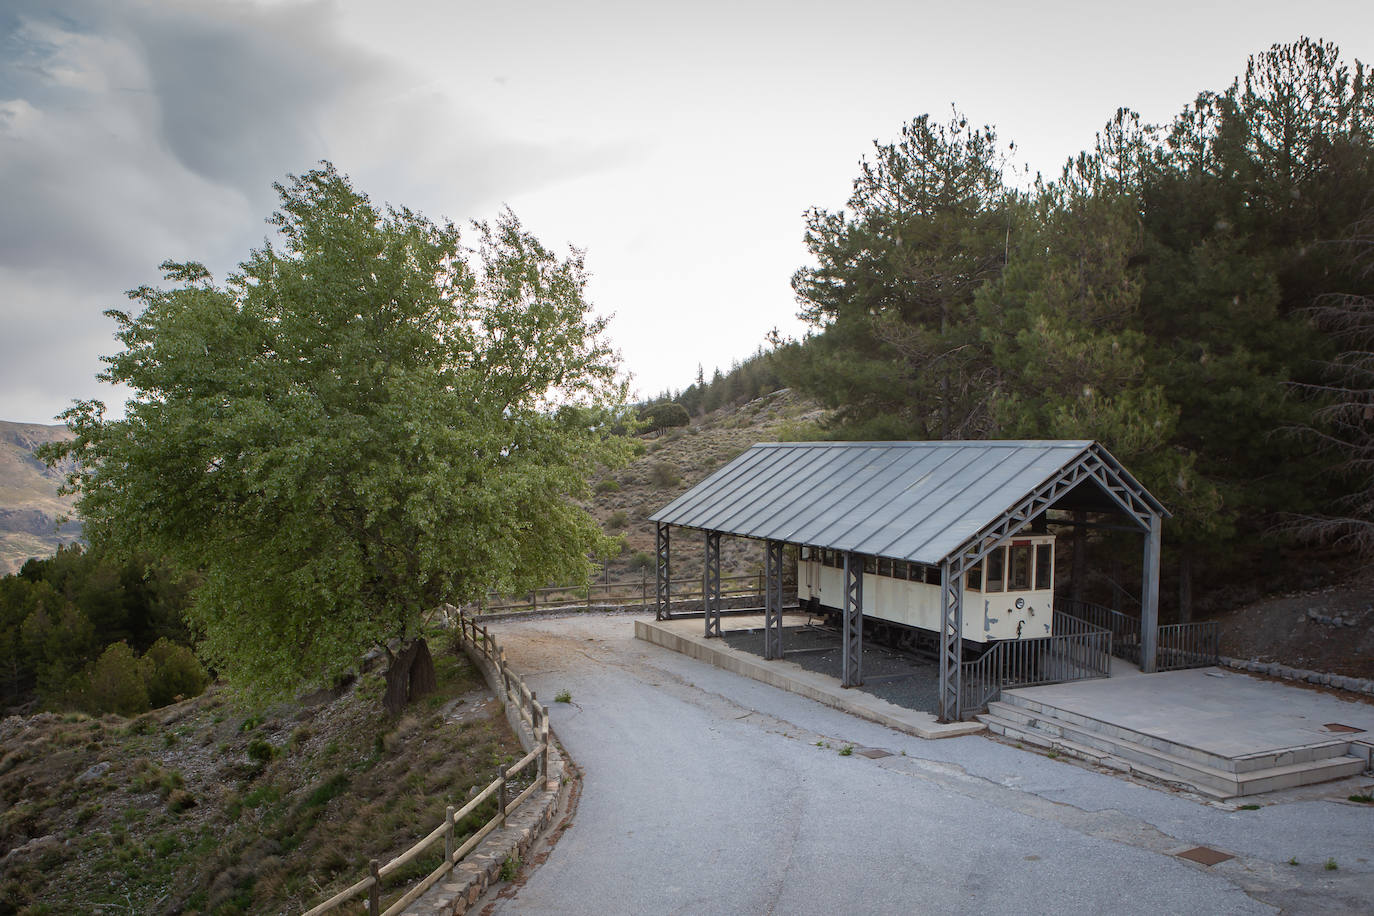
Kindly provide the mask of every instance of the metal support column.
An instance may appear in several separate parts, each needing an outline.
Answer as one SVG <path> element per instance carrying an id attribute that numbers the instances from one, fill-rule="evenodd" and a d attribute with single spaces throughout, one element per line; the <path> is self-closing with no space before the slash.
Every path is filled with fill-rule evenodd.
<path id="1" fill-rule="evenodd" d="M 765 604 L 764 659 L 779 659 L 783 657 L 782 639 L 783 569 L 783 542 L 769 539 L 765 546 Z"/>
<path id="2" fill-rule="evenodd" d="M 940 661 L 939 674 L 940 722 L 958 722 L 962 713 L 961 692 L 962 634 L 962 572 L 953 568 L 947 559 L 941 563 L 941 626 L 939 656 Z"/>
<path id="3" fill-rule="evenodd" d="M 863 561 L 861 556 L 846 551 L 844 561 L 844 600 L 842 626 L 842 687 L 855 687 L 862 685 L 862 635 Z"/>
<path id="4" fill-rule="evenodd" d="M 705 535 L 705 565 L 703 575 L 703 606 L 705 622 L 705 637 L 721 637 L 720 605 L 721 601 L 720 566 L 720 533 L 716 531 L 707 531 Z"/>
<path id="5" fill-rule="evenodd" d="M 670 542 L 669 525 L 665 523 L 658 523 L 657 528 L 656 551 L 656 620 L 667 620 L 670 616 Z"/>
<path id="6" fill-rule="evenodd" d="M 1161 518 L 1157 515 L 1152 515 L 1145 537 L 1143 559 L 1141 607 L 1141 671 L 1147 673 L 1155 672 L 1157 663 L 1158 631 L 1158 608 L 1161 538 Z"/>

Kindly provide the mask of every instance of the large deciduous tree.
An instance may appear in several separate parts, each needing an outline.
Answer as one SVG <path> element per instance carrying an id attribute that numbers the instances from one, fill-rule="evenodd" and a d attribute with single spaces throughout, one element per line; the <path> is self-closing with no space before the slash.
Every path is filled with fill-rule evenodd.
<path id="1" fill-rule="evenodd" d="M 79 402 L 63 414 L 76 439 L 48 450 L 50 462 L 69 456 L 79 463 L 70 480 L 90 539 L 107 547 L 157 551 L 201 573 L 190 616 L 204 657 L 234 683 L 255 689 L 295 689 L 340 676 L 372 645 L 400 646 L 389 675 L 389 708 L 424 690 L 433 673 L 420 632 L 423 614 L 441 602 L 471 600 L 487 587 L 517 590 L 587 575 L 591 557 L 605 552 L 600 528 L 573 502 L 598 464 L 618 459 L 620 446 L 602 431 L 601 412 L 624 400 L 617 358 L 585 299 L 582 255 L 554 256 L 507 211 L 492 224 L 475 223 L 476 249 L 462 247 L 458 228 L 400 208 L 379 209 L 328 164 L 278 186 L 277 241 L 254 251 L 221 286 L 196 263 L 164 263 L 171 288 L 133 290 L 136 312 L 112 311 L 122 345 L 100 378 L 133 389 L 123 419 L 108 418 L 100 401 Z"/>

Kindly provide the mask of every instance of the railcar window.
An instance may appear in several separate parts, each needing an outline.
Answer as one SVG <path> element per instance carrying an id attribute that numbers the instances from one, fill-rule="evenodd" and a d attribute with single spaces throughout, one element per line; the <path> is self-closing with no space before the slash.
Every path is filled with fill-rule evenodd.
<path id="1" fill-rule="evenodd" d="M 982 565 L 981 562 L 968 571 L 966 587 L 971 590 L 977 591 L 981 591 L 982 573 Z"/>
<path id="2" fill-rule="evenodd" d="M 1040 590 L 1050 590 L 1053 586 L 1053 544 L 1039 544 L 1036 548 L 1036 582 L 1035 589 Z"/>
<path id="3" fill-rule="evenodd" d="M 865 557 L 863 560 L 863 572 L 869 574 L 877 574 L 877 562 L 875 558 L 871 557 Z"/>
<path id="4" fill-rule="evenodd" d="M 1031 545 L 1010 547 L 1010 575 L 1008 581 L 1008 590 L 1018 591 L 1032 589 L 1032 571 L 1031 567 L 1032 555 Z"/>
<path id="5" fill-rule="evenodd" d="M 985 591 L 990 592 L 1000 592 L 1005 590 L 1005 548 L 1000 546 L 987 555 L 987 567 Z"/>
<path id="6" fill-rule="evenodd" d="M 879 558 L 877 562 L 877 575 L 891 578 L 893 573 L 891 560 Z"/>

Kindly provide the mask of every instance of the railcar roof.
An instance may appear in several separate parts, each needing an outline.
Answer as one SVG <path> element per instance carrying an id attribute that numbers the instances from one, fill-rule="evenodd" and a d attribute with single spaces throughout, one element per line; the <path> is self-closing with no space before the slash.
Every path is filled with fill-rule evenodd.
<path id="1" fill-rule="evenodd" d="M 652 516 L 653 522 L 938 565 L 1025 507 L 1027 498 L 1060 480 L 1082 479 L 1054 500 L 1053 507 L 1167 516 L 1167 511 L 1099 444 L 1089 440 L 759 443 Z"/>

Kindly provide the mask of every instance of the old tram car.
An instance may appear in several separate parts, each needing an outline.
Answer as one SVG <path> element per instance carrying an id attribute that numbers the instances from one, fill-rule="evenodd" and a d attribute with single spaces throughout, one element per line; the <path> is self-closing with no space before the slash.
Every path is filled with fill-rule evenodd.
<path id="1" fill-rule="evenodd" d="M 997 546 L 964 577 L 963 638 L 966 648 L 986 647 L 991 642 L 1052 635 L 1053 619 L 1054 536 L 1043 532 L 1012 537 Z M 881 639 L 909 646 L 930 640 L 940 629 L 940 567 L 881 558 L 865 557 L 861 604 L 866 631 Z M 798 564 L 798 591 L 801 604 L 837 618 L 844 601 L 844 555 L 840 551 L 801 547 Z"/>

